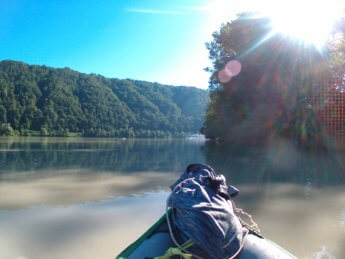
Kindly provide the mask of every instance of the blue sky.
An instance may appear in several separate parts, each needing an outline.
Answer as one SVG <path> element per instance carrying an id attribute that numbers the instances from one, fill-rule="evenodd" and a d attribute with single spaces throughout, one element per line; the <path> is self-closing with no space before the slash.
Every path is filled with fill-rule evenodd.
<path id="1" fill-rule="evenodd" d="M 54 0 L 0 0 L 0 60 L 9 59 L 21 61 L 31 64 L 45 65 L 55 67 L 68 67 L 86 73 L 97 73 L 109 77 L 137 79 L 175 85 L 185 85 L 206 88 L 209 75 L 202 69 L 209 65 L 208 53 L 205 47 L 205 42 L 210 41 L 212 32 L 218 29 L 221 22 L 231 18 L 244 7 L 235 4 L 236 0 L 98 0 L 76 0 L 70 1 Z"/>

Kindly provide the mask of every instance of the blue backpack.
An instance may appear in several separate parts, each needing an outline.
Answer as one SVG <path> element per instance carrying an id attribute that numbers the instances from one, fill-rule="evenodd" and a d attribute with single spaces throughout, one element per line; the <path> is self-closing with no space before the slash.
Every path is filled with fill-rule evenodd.
<path id="1" fill-rule="evenodd" d="M 170 218 L 175 240 L 178 244 L 182 244 L 190 240 L 195 244 L 188 248 L 188 252 L 198 257 L 207 258 L 215 258 L 220 259 L 232 257 L 240 250 L 244 232 L 239 219 L 234 213 L 232 204 L 230 198 L 236 196 L 239 192 L 235 187 L 226 185 L 226 181 L 224 175 L 217 175 L 211 167 L 203 164 L 191 164 L 186 169 L 178 180 L 170 187 L 172 191 L 167 201 L 167 206 L 173 209 Z"/>

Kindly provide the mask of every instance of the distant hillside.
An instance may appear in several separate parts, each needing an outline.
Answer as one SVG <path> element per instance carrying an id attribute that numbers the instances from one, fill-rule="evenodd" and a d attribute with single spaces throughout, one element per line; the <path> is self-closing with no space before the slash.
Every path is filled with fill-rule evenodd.
<path id="1" fill-rule="evenodd" d="M 207 91 L 191 87 L 176 87 L 141 81 L 131 80 L 123 80 L 107 78 L 100 75 L 79 73 L 68 68 L 57 69 L 44 66 L 30 65 L 21 62 L 11 61 L 1 61 L 0 66 L 0 134 L 7 135 L 15 134 L 28 135 L 40 132 L 41 135 L 68 135 L 72 132 L 84 136 L 127 137 L 150 137 L 181 136 L 185 134 L 198 132 L 202 125 L 204 118 L 204 112 L 208 98 Z"/>

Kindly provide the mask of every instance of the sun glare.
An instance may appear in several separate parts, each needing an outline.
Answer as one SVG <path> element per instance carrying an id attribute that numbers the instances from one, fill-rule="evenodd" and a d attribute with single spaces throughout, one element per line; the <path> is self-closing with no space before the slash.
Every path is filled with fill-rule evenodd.
<path id="1" fill-rule="evenodd" d="M 263 10 L 264 14 L 269 16 L 272 20 L 273 30 L 278 33 L 282 33 L 305 44 L 312 44 L 319 48 L 322 48 L 331 32 L 335 21 L 339 18 L 344 7 L 338 2 L 330 0 L 328 1 L 311 1 L 307 0 L 299 1 L 295 0 L 293 1 L 277 1 Z"/>
<path id="2" fill-rule="evenodd" d="M 272 26 L 275 33 L 281 33 L 294 39 L 303 44 L 312 44 L 319 48 L 323 46 L 327 40 L 332 30 L 335 21 L 340 18 L 345 9 L 345 0 L 259 0 L 261 1 L 253 0 L 234 1 L 224 0 L 214 0 L 203 8 L 208 11 L 213 30 L 222 23 L 236 18 L 229 13 L 253 12 L 270 17 L 272 21 Z"/>

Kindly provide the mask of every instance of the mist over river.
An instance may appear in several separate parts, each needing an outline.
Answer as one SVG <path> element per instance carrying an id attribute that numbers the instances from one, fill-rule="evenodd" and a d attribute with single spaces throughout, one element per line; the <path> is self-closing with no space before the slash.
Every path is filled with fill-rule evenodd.
<path id="1" fill-rule="evenodd" d="M 173 183 L 189 163 L 205 163 L 213 166 L 217 173 L 225 175 L 228 182 L 240 189 L 240 195 L 234 199 L 237 205 L 250 213 L 258 224 L 264 236 L 272 240 L 300 258 L 345 258 L 345 154 L 332 152 L 326 153 L 309 153 L 298 149 L 291 143 L 278 139 L 265 148 L 245 147 L 216 147 L 197 139 L 101 139 L 79 138 L 9 138 L 1 137 L 0 142 L 0 258 L 112 258 L 133 241 L 158 219 L 165 212 L 165 201 L 169 192 L 169 185 Z"/>

